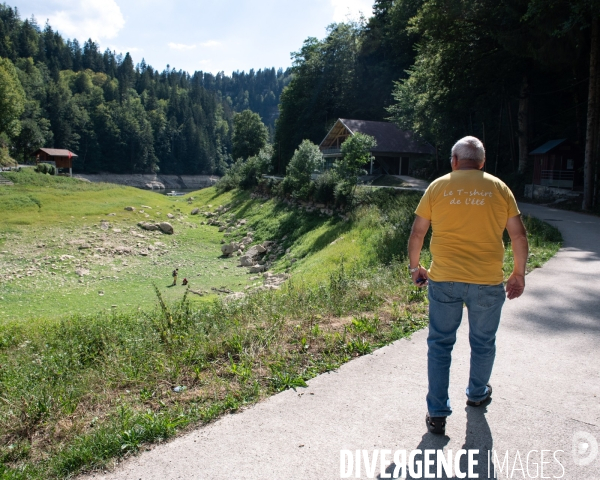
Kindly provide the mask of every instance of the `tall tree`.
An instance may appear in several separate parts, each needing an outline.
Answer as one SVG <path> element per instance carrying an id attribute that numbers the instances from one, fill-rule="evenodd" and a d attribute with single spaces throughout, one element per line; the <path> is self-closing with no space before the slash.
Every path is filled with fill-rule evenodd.
<path id="1" fill-rule="evenodd" d="M 241 158 L 246 159 L 252 156 L 258 155 L 259 151 L 267 144 L 268 138 L 268 131 L 258 114 L 249 110 L 245 110 L 235 115 L 233 121 L 233 134 L 232 143 L 233 147 L 232 154 L 235 159 Z"/>
<path id="2" fill-rule="evenodd" d="M 10 137 L 13 137 L 19 134 L 21 127 L 19 119 L 25 108 L 25 93 L 20 82 L 14 64 L 8 59 L 4 58 L 0 58 L 0 134 L 4 133 Z"/>

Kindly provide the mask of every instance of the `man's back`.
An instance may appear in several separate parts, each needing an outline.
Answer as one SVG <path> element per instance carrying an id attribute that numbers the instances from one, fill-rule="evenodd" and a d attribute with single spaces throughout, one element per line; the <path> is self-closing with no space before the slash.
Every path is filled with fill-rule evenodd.
<path id="1" fill-rule="evenodd" d="M 433 258 L 428 277 L 434 281 L 452 281 L 492 285 L 501 283 L 503 279 L 502 268 L 504 249 L 502 235 L 508 219 L 519 214 L 514 197 L 506 185 L 495 177 L 478 170 L 457 170 L 434 181 L 427 190 L 416 211 L 417 215 L 431 221 L 433 231 L 430 249 Z"/>

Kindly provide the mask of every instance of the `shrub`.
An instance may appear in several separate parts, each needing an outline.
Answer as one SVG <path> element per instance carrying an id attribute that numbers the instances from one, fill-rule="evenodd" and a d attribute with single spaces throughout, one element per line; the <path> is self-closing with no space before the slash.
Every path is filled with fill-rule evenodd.
<path id="1" fill-rule="evenodd" d="M 306 199 L 310 196 L 313 186 L 311 179 L 312 174 L 322 161 L 322 155 L 318 146 L 314 144 L 309 140 L 303 140 L 299 147 L 295 152 L 286 169 L 286 175 L 283 182 L 282 188 L 284 193 L 290 194 L 295 198 L 302 199 Z"/>
<path id="2" fill-rule="evenodd" d="M 335 190 L 337 178 L 334 171 L 328 170 L 322 174 L 315 180 L 313 197 L 316 202 L 321 203 L 335 203 Z"/>
<path id="3" fill-rule="evenodd" d="M 35 170 L 39 173 L 44 174 L 55 175 L 56 173 L 56 167 L 53 165 L 45 163 L 39 163 L 36 168 Z"/>
<path id="4" fill-rule="evenodd" d="M 17 163 L 14 159 L 10 157 L 8 147 L 4 146 L 0 146 L 0 166 L 7 167 L 15 166 L 18 164 Z"/>
<path id="5" fill-rule="evenodd" d="M 224 175 L 215 186 L 218 192 L 222 193 L 236 188 L 249 189 L 258 185 L 261 179 L 263 174 L 268 173 L 271 167 L 271 161 L 272 149 L 269 144 L 255 156 L 251 157 L 246 160 L 240 158 L 229 167 Z"/>

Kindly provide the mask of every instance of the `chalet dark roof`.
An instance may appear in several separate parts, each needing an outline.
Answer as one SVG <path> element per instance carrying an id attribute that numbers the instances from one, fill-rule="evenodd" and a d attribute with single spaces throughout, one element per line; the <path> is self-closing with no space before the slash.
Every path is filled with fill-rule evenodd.
<path id="1" fill-rule="evenodd" d="M 35 152 L 31 155 L 33 156 L 37 155 L 39 152 L 43 152 L 47 154 L 47 155 L 61 157 L 69 157 L 70 154 L 72 158 L 73 157 L 78 157 L 76 154 L 66 149 L 39 148 L 36 152 Z"/>
<path id="2" fill-rule="evenodd" d="M 529 155 L 535 155 L 548 153 L 548 152 L 562 143 L 566 141 L 566 139 L 557 139 L 555 140 L 551 140 L 542 145 L 529 153 Z"/>
<path id="3" fill-rule="evenodd" d="M 396 124 L 387 122 L 346 119 L 339 118 L 339 121 L 343 123 L 348 130 L 353 134 L 358 132 L 372 136 L 377 140 L 377 146 L 372 151 L 373 153 L 382 152 L 414 153 L 431 155 L 435 154 L 435 148 L 426 142 L 417 140 L 412 132 L 400 130 Z"/>

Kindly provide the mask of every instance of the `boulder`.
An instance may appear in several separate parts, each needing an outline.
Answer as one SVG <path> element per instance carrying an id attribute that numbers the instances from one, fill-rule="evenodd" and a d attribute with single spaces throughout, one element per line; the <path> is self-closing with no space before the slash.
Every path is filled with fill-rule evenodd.
<path id="1" fill-rule="evenodd" d="M 226 227 L 224 226 L 220 226 L 218 231 L 221 232 L 225 231 L 226 229 Z"/>
<path id="2" fill-rule="evenodd" d="M 149 231 L 155 231 L 160 229 L 159 225 L 151 223 L 141 222 L 137 224 L 143 229 Z"/>
<path id="3" fill-rule="evenodd" d="M 258 273 L 263 272 L 266 270 L 266 266 L 264 265 L 254 265 L 249 268 L 249 273 Z"/>
<path id="4" fill-rule="evenodd" d="M 169 213 L 168 212 L 167 217 L 170 219 L 176 218 L 175 217 L 173 214 Z"/>
<path id="5" fill-rule="evenodd" d="M 223 255 L 228 256 L 232 255 L 235 252 L 239 250 L 239 244 L 236 242 L 231 242 L 231 243 L 223 245 L 221 248 Z"/>
<path id="6" fill-rule="evenodd" d="M 173 234 L 174 232 L 173 227 L 170 223 L 166 222 L 160 222 L 162 223 L 158 224 L 159 227 L 162 232 L 168 234 Z"/>
<path id="7" fill-rule="evenodd" d="M 259 245 L 252 246 L 252 247 L 247 250 L 247 255 L 254 257 L 266 252 L 266 248 L 259 244 Z"/>
<path id="8" fill-rule="evenodd" d="M 135 207 L 131 206 L 127 206 L 126 208 L 125 206 L 125 210 L 128 211 L 135 211 Z"/>
<path id="9" fill-rule="evenodd" d="M 253 257 L 248 255 L 244 255 L 240 257 L 240 266 L 245 267 L 249 267 L 253 266 L 255 262 L 254 261 Z"/>
<path id="10" fill-rule="evenodd" d="M 197 215 L 199 212 L 199 208 L 195 208 L 191 211 L 191 215 Z"/>
<path id="11" fill-rule="evenodd" d="M 247 235 L 247 236 L 242 239 L 241 242 L 242 244 L 247 245 L 251 243 L 252 243 L 253 240 L 252 237 Z"/>

